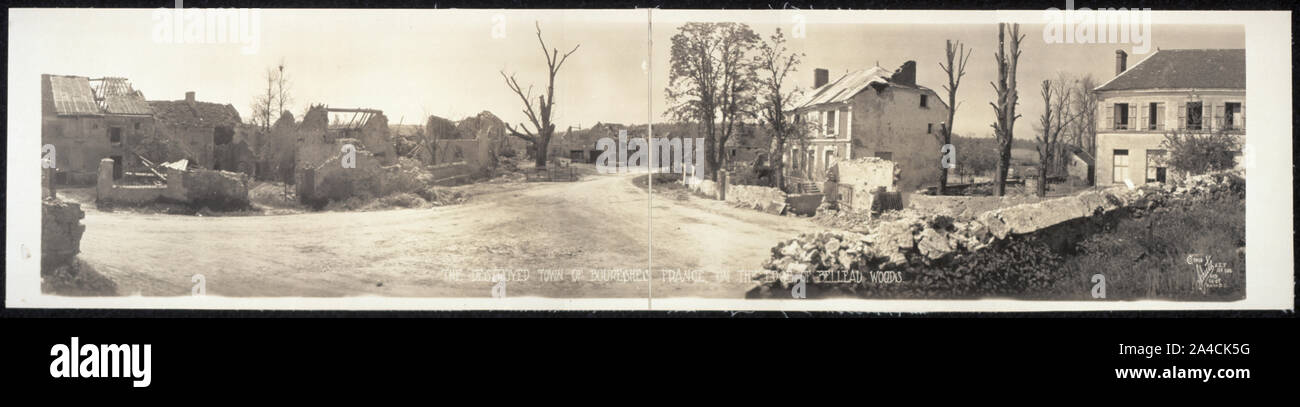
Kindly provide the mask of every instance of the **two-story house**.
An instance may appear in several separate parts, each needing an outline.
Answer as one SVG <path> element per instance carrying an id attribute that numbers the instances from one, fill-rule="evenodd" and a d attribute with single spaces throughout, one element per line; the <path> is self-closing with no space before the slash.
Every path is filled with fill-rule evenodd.
<path id="1" fill-rule="evenodd" d="M 934 91 L 916 83 L 916 63 L 908 60 L 898 70 L 891 72 L 879 66 L 848 73 L 831 83 L 827 69 L 814 70 L 814 88 L 788 112 L 796 123 L 812 128 L 805 140 L 788 142 L 783 157 L 785 175 L 792 185 L 802 182 L 825 181 L 827 171 L 837 160 L 864 157 L 879 157 L 896 162 L 900 172 L 898 187 L 908 192 L 930 183 L 937 183 L 940 166 L 940 133 L 948 115 L 949 108 Z"/>
<path id="2" fill-rule="evenodd" d="M 59 184 L 95 184 L 100 159 L 111 158 L 114 162 L 113 176 L 120 179 L 125 168 L 136 162 L 132 147 L 154 131 L 155 122 L 151 111 L 142 94 L 132 88 L 127 80 L 122 78 L 92 78 L 77 76 L 43 74 L 41 78 L 42 122 L 42 143 L 54 146 L 55 182 Z"/>
<path id="3" fill-rule="evenodd" d="M 1095 179 L 1097 185 L 1116 184 L 1128 181 L 1135 185 L 1151 182 L 1164 182 L 1173 177 L 1166 164 L 1169 153 L 1163 145 L 1166 133 L 1213 133 L 1236 138 L 1239 145 L 1245 135 L 1245 109 L 1246 87 L 1244 49 L 1172 49 L 1158 50 L 1130 68 L 1126 67 L 1127 53 L 1116 51 L 1116 76 L 1094 90 L 1098 98 Z"/>

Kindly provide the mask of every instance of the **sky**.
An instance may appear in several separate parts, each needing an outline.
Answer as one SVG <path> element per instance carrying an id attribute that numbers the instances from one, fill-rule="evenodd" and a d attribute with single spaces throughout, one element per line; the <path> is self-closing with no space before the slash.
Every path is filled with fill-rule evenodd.
<path id="1" fill-rule="evenodd" d="M 973 53 L 961 86 L 955 129 L 959 135 L 991 135 L 992 110 L 987 103 L 994 99 L 996 24 L 964 24 L 913 16 L 908 24 L 864 18 L 860 14 L 827 12 L 699 11 L 623 10 L 592 11 L 534 10 L 260 10 L 260 29 L 255 53 L 245 53 L 243 43 L 167 43 L 156 41 L 163 19 L 155 10 L 10 10 L 10 81 L 39 81 L 39 73 L 125 77 L 150 100 L 182 100 L 186 91 L 195 91 L 200 101 L 232 104 L 247 121 L 267 69 L 283 63 L 292 85 L 291 110 L 299 119 L 309 104 L 382 109 L 391 123 L 422 124 L 429 114 L 456 120 L 486 110 L 513 124 L 525 120 L 520 99 L 505 86 L 500 72 L 514 73 L 522 85 L 534 84 L 536 96 L 545 89 L 546 66 L 535 36 L 534 22 L 540 24 L 548 46 L 565 51 L 579 46 L 556 77 L 556 127 L 588 127 L 598 122 L 637 123 L 665 121 L 669 38 L 687 21 L 734 21 L 747 23 L 764 38 L 779 28 L 791 35 L 793 16 L 800 14 L 806 36 L 790 39 L 790 47 L 803 53 L 803 62 L 791 78 L 795 87 L 809 88 L 815 67 L 829 69 L 832 80 L 849 71 L 878 66 L 893 70 L 909 59 L 918 62 L 917 82 L 941 94 L 947 78 L 938 65 L 944 58 L 944 40 L 962 40 Z M 1091 74 L 1101 83 L 1114 76 L 1116 48 L 1133 54 L 1132 44 L 1047 44 L 1043 39 L 1043 24 L 1026 24 L 1018 75 L 1022 117 L 1017 123 L 1017 138 L 1031 137 L 1033 123 L 1042 109 L 1038 89 L 1042 79 Z M 1151 30 L 1150 48 L 1245 48 L 1245 28 L 1239 25 L 1159 25 Z M 1129 56 L 1129 67 L 1148 56 L 1149 52 Z"/>

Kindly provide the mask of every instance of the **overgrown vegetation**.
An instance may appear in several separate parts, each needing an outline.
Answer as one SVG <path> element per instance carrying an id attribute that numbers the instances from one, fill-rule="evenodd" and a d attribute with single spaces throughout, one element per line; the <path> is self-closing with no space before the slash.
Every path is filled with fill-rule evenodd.
<path id="1" fill-rule="evenodd" d="M 1241 149 L 1237 141 L 1231 136 L 1221 131 L 1217 133 L 1185 133 L 1171 132 L 1166 134 L 1161 146 L 1169 151 L 1167 164 L 1175 171 L 1186 174 L 1198 174 L 1229 169 L 1234 166 L 1233 152 Z"/>

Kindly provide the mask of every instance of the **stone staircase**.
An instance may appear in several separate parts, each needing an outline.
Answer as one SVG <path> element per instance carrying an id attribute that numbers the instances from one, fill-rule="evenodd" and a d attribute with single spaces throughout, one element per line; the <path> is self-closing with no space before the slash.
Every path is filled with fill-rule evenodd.
<path id="1" fill-rule="evenodd" d="M 801 193 L 805 193 L 818 194 L 822 193 L 819 184 L 814 182 L 802 182 L 798 184 L 798 189 Z"/>

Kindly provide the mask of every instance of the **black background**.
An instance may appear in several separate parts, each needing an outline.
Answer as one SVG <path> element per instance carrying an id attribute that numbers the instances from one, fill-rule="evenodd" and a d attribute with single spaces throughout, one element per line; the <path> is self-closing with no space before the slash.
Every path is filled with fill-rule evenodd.
<path id="1" fill-rule="evenodd" d="M 1050 404 L 1120 401 L 1109 389 L 1118 388 L 1169 397 L 1226 394 L 1239 401 L 1264 396 L 1239 391 L 1250 388 L 1284 389 L 1296 382 L 1296 322 L 1294 312 L 1135 312 L 944 314 L 572 312 L 327 312 L 44 310 L 0 309 L 0 367 L 6 375 L 0 386 L 9 403 L 21 400 L 14 393 L 35 393 L 43 403 L 88 397 L 108 402 L 132 402 L 136 397 L 165 395 L 164 400 L 184 401 L 217 398 L 258 402 L 266 390 L 294 400 L 327 399 L 349 392 L 385 405 L 408 399 L 423 404 L 495 403 L 505 398 L 568 401 L 574 396 L 614 392 L 607 405 L 660 399 L 701 402 L 701 392 L 818 404 L 828 397 L 847 396 L 861 406 L 889 394 L 920 402 L 949 397 L 1018 400 L 1033 389 L 1055 392 Z M 1064 1 L 872 1 L 868 2 L 632 1 L 250 1 L 192 1 L 186 7 L 612 8 L 1025 9 L 1065 8 Z M 152 344 L 152 385 L 133 389 L 130 379 L 54 379 L 48 375 L 51 345 L 68 343 L 74 335 L 84 344 Z M 1175 366 L 1186 368 L 1251 368 L 1251 380 L 1117 380 L 1113 369 Z M 1118 355 L 1118 344 L 1250 343 L 1250 355 L 1145 357 Z M 1075 6 L 1169 9 L 1291 9 L 1291 1 L 1161 1 L 1099 2 L 1077 1 Z M 172 7 L 173 1 L 16 1 L 9 7 Z"/>

